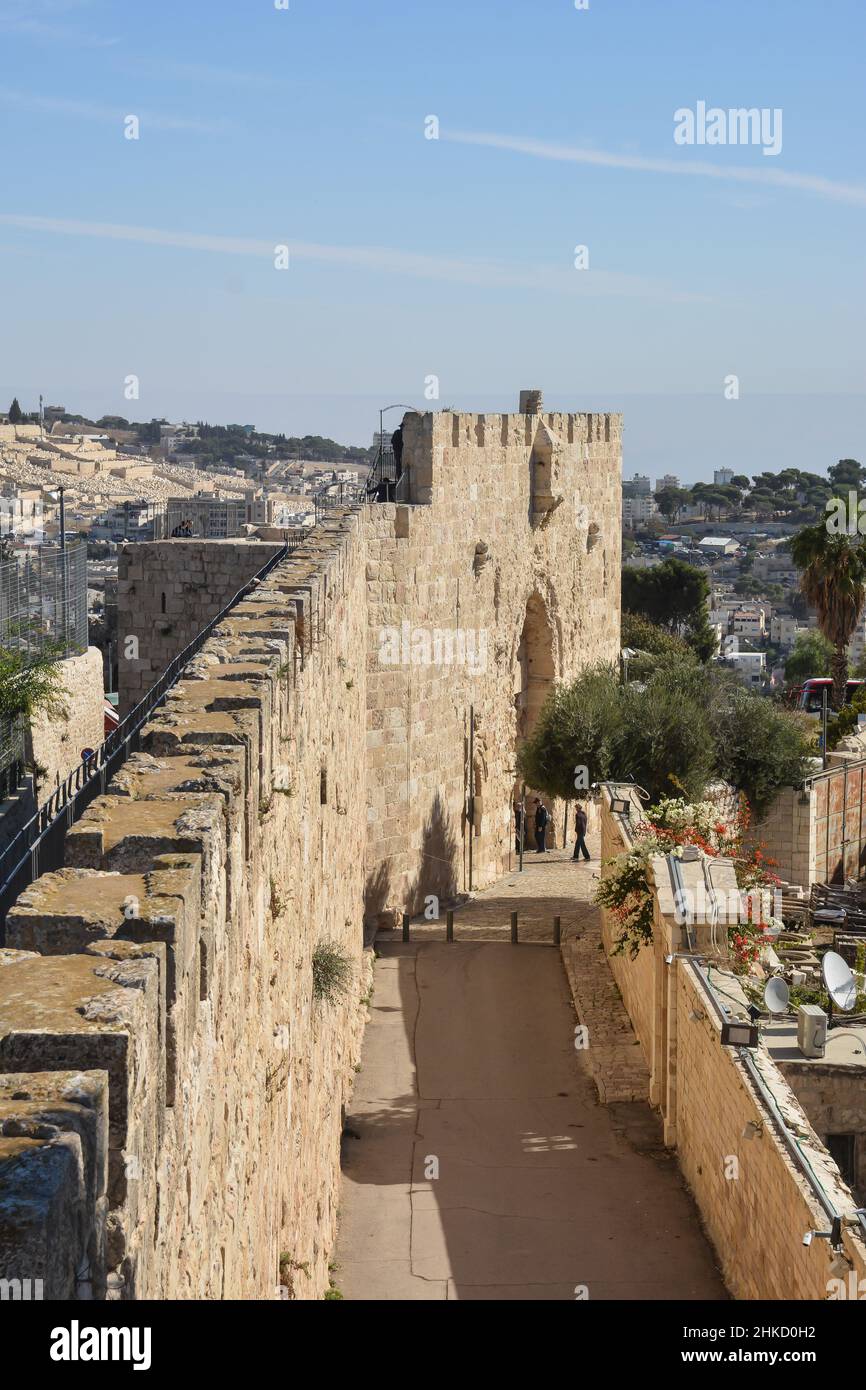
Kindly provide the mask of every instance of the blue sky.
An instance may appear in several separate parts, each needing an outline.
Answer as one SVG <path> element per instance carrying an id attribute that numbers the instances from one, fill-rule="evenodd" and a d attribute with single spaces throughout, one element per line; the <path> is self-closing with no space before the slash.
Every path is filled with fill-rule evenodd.
<path id="1" fill-rule="evenodd" d="M 439 404 L 478 409 L 515 408 L 519 387 L 541 385 L 551 408 L 624 410 L 626 469 L 700 477 L 725 461 L 746 472 L 791 465 L 821 470 L 844 454 L 864 457 L 863 241 L 866 210 L 862 97 L 866 6 L 848 0 L 595 0 L 582 12 L 569 0 L 291 0 L 288 12 L 268 0 L 150 0 L 0 0 L 0 122 L 5 156 L 0 211 L 3 276 L 0 395 L 33 407 L 37 394 L 87 412 L 250 421 L 261 427 L 369 443 L 378 407 L 396 401 L 423 406 L 425 378 L 439 377 Z M 782 109 L 783 147 L 775 158 L 752 146 L 685 147 L 674 144 L 674 112 L 703 100 L 710 106 Z M 273 246 L 290 246 L 290 269 L 274 269 Z M 575 245 L 589 247 L 589 270 L 573 269 Z M 140 400 L 123 399 L 128 375 L 140 378 Z M 139 117 L 139 140 L 124 139 L 125 116 Z M 725 377 L 738 376 L 740 399 L 724 399 Z M 439 140 L 424 139 L 427 116 L 439 118 Z"/>

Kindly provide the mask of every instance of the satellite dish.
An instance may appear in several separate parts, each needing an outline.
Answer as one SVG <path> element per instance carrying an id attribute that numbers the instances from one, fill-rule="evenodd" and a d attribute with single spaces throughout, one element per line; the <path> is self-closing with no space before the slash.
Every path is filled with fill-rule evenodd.
<path id="1" fill-rule="evenodd" d="M 787 1011 L 790 999 L 790 991 L 787 982 L 779 976 L 769 978 L 766 985 L 763 996 L 764 1006 L 771 1015 L 783 1014 Z"/>
<path id="2" fill-rule="evenodd" d="M 853 974 L 847 963 L 841 955 L 833 951 L 827 951 L 823 957 L 821 966 L 823 979 L 831 1000 L 842 1012 L 851 1012 L 855 1006 L 857 990 Z"/>

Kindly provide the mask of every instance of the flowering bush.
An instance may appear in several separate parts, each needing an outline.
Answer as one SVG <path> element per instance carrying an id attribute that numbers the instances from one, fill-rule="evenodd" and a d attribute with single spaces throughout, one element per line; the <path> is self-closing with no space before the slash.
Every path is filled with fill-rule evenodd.
<path id="1" fill-rule="evenodd" d="M 652 856 L 672 854 L 681 858 L 685 845 L 694 845 L 709 857 L 724 856 L 734 862 L 738 886 L 744 894 L 747 920 L 728 927 L 729 946 L 739 969 L 746 970 L 758 956 L 764 927 L 776 927 L 775 919 L 763 917 L 762 893 L 754 891 L 771 887 L 779 883 L 760 848 L 745 849 L 744 839 L 751 818 L 747 802 L 741 797 L 734 815 L 725 819 L 715 802 L 705 801 L 691 803 L 675 798 L 661 798 L 634 827 L 632 848 L 607 863 L 608 870 L 597 889 L 595 901 L 611 914 L 619 930 L 613 954 L 628 950 L 631 959 L 653 939 L 653 896 L 649 875 L 649 863 Z"/>

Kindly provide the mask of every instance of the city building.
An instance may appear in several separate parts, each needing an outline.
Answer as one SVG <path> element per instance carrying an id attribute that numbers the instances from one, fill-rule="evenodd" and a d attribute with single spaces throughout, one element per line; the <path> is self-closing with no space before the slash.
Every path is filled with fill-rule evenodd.
<path id="1" fill-rule="evenodd" d="M 733 555 L 739 548 L 739 543 L 735 538 L 727 537 L 706 536 L 698 544 L 700 550 L 707 554 L 714 555 Z"/>
<path id="2" fill-rule="evenodd" d="M 657 507 L 654 499 L 651 495 L 631 496 L 624 494 L 622 500 L 622 524 L 625 529 L 634 529 L 636 525 L 644 524 L 653 518 L 657 513 Z"/>
<path id="3" fill-rule="evenodd" d="M 652 495 L 652 487 L 650 478 L 648 476 L 635 473 L 630 480 L 623 480 L 622 487 L 624 497 L 645 497 Z"/>
<path id="4" fill-rule="evenodd" d="M 715 486 L 720 487 L 729 486 L 734 477 L 734 473 L 732 469 L 725 467 L 720 469 L 714 470 L 713 481 Z"/>
<path id="5" fill-rule="evenodd" d="M 765 636 L 765 611 L 764 607 L 744 606 L 735 609 L 731 612 L 730 631 L 735 634 L 742 636 L 760 639 Z"/>

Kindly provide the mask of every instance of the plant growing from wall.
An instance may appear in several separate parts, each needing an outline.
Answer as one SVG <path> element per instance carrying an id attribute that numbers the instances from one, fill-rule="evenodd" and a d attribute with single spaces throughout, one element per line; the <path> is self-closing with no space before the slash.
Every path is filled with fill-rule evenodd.
<path id="1" fill-rule="evenodd" d="M 347 994 L 351 982 L 353 973 L 352 963 L 347 954 L 333 944 L 321 942 L 315 948 L 312 958 L 313 1000 L 334 1004 Z"/>

